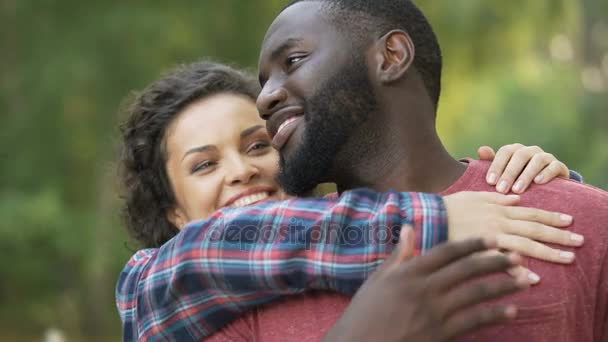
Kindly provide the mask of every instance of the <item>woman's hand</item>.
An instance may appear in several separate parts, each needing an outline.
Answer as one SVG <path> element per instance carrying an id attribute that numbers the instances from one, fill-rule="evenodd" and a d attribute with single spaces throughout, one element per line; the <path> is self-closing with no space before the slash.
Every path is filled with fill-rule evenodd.
<path id="1" fill-rule="evenodd" d="M 537 184 L 544 184 L 557 177 L 569 178 L 569 169 L 565 164 L 558 160 L 551 154 L 544 152 L 539 146 L 525 146 L 521 144 L 512 144 L 501 147 L 496 154 L 491 147 L 483 146 L 478 149 L 478 155 L 481 160 L 493 161 L 488 171 L 486 181 L 491 185 L 496 185 L 497 192 L 504 193 L 508 193 L 510 188 L 515 193 L 523 193 L 533 181 Z"/>
<path id="2" fill-rule="evenodd" d="M 448 213 L 449 235 L 449 241 L 459 241 L 469 238 L 490 238 L 495 239 L 499 250 L 507 250 L 538 259 L 556 263 L 568 264 L 574 261 L 574 253 L 553 248 L 543 243 L 551 243 L 571 247 L 578 247 L 582 245 L 585 237 L 559 228 L 566 228 L 572 224 L 572 216 L 531 208 L 514 206 L 521 200 L 518 195 L 505 195 L 487 192 L 461 192 L 443 197 Z M 532 283 L 536 283 L 540 280 L 539 276 L 527 270 L 521 268 L 516 272 L 528 272 L 528 277 Z"/>

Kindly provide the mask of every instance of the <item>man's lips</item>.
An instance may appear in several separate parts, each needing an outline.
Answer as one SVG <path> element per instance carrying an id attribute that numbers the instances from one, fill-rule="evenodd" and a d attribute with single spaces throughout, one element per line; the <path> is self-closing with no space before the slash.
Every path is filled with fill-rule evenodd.
<path id="1" fill-rule="evenodd" d="M 285 121 L 280 125 L 276 134 L 272 140 L 272 144 L 275 149 L 279 151 L 283 147 L 295 130 L 300 122 L 303 120 L 303 116 L 293 116 Z"/>
<path id="2" fill-rule="evenodd" d="M 304 113 L 302 108 L 297 106 L 291 106 L 280 109 L 272 115 L 267 122 L 267 129 L 272 139 L 273 147 L 278 150 L 282 148 L 303 118 Z"/>
<path id="3" fill-rule="evenodd" d="M 288 106 L 276 111 L 268 118 L 267 123 L 267 130 L 271 137 L 274 137 L 277 133 L 281 125 L 287 120 L 292 117 L 299 116 L 303 116 L 304 112 L 303 108 L 298 106 Z"/>

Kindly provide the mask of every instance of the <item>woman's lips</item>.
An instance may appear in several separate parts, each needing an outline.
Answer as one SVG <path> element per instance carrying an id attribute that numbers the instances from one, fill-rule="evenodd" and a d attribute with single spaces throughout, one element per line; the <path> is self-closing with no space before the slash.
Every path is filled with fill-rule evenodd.
<path id="1" fill-rule="evenodd" d="M 273 147 L 277 150 L 281 150 L 295 130 L 298 124 L 303 120 L 303 116 L 294 116 L 284 121 L 279 127 L 277 131 L 272 140 Z"/>
<path id="2" fill-rule="evenodd" d="M 261 192 L 249 195 L 240 198 L 234 202 L 231 206 L 232 207 L 242 207 L 257 203 L 267 199 L 270 197 L 270 193 L 266 192 Z"/>
<path id="3" fill-rule="evenodd" d="M 230 198 L 222 207 L 240 207 L 272 199 L 274 199 L 275 195 L 277 192 L 276 188 L 271 187 L 267 186 L 254 186 Z"/>

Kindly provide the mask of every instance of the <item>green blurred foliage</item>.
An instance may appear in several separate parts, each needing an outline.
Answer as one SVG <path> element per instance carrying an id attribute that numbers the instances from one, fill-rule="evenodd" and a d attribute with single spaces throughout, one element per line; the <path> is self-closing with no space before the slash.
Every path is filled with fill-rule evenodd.
<path id="1" fill-rule="evenodd" d="M 276 0 L 193 0 L 170 3 L 157 1 L 100 1 L 0 0 L 0 156 L 3 160 L 0 170 L 0 264 L 0 340 L 37 340 L 52 326 L 65 331 L 71 340 L 117 340 L 121 331 L 113 299 L 114 283 L 125 261 L 132 253 L 118 217 L 119 203 L 115 179 L 115 166 L 119 104 L 132 89 L 140 89 L 173 65 L 206 57 L 255 69 L 258 49 L 266 29 L 285 2 Z M 601 0 L 511 0 L 437 0 L 419 1 L 438 32 L 445 58 L 444 83 L 438 126 L 446 144 L 456 156 L 474 156 L 478 145 L 487 144 L 495 147 L 512 142 L 539 145 L 585 175 L 587 182 L 608 189 L 608 2 Z"/>

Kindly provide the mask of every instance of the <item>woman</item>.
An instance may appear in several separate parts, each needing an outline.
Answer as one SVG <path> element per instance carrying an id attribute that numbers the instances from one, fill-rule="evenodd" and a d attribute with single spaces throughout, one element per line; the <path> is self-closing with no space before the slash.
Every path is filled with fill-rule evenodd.
<path id="1" fill-rule="evenodd" d="M 117 289 L 117 300 L 125 329 L 124 340 L 152 338 L 166 335 L 194 338 L 205 338 L 246 310 L 285 294 L 301 293 L 309 287 L 349 293 L 337 269 L 326 272 L 318 271 L 313 259 L 306 251 L 313 246 L 297 246 L 294 241 L 260 238 L 259 231 L 277 233 L 273 228 L 285 217 L 286 208 L 304 208 L 306 213 L 319 214 L 313 223 L 359 227 L 366 224 L 339 213 L 345 208 L 358 213 L 371 212 L 363 203 L 375 202 L 374 211 L 384 214 L 365 218 L 365 222 L 386 222 L 385 214 L 397 205 L 410 220 L 405 222 L 391 221 L 392 226 L 410 222 L 417 214 L 443 211 L 441 200 L 433 195 L 396 193 L 380 194 L 362 190 L 347 192 L 337 199 L 316 199 L 273 202 L 286 197 L 275 180 L 278 164 L 278 153 L 272 149 L 263 121 L 258 117 L 255 102 L 259 87 L 248 75 L 223 65 L 201 62 L 179 68 L 154 83 L 138 95 L 128 110 L 129 118 L 122 128 L 124 144 L 122 159 L 126 201 L 125 214 L 129 233 L 148 249 L 138 252 L 127 265 L 121 276 Z M 444 199 L 450 223 L 450 236 L 468 237 L 476 235 L 509 236 L 511 231 L 521 231 L 517 225 L 524 221 L 537 221 L 534 237 L 543 242 L 569 241 L 565 245 L 576 246 L 582 245 L 582 236 L 572 240 L 569 233 L 542 224 L 564 227 L 570 222 L 555 222 L 553 214 L 537 211 L 537 219 L 526 219 L 523 208 L 511 207 L 518 199 L 506 196 L 470 193 L 448 196 Z M 523 174 L 524 190 L 538 173 L 545 183 L 555 176 L 567 174 L 567 168 L 541 151 L 523 147 L 513 151 L 503 150 L 492 170 L 499 175 L 505 168 Z M 362 282 L 389 251 L 389 241 L 372 241 L 376 259 L 340 264 L 340 268 L 350 279 L 355 272 Z M 528 245 L 510 246 L 513 251 L 555 262 L 571 262 L 553 258 L 555 250 L 535 242 L 533 249 Z M 265 227 L 257 225 L 241 228 L 237 238 L 231 237 L 228 230 L 222 231 L 221 239 L 214 240 L 213 234 L 223 227 L 238 223 L 253 215 L 264 218 L 256 222 L 271 223 Z M 427 241 L 441 242 L 440 226 L 416 231 Z M 502 230 L 488 232 L 484 223 L 489 219 L 500 220 Z M 252 245 L 234 247 L 234 243 L 251 242 L 245 233 L 255 234 Z M 267 274 L 255 275 L 258 260 Z M 188 222 L 207 219 L 203 225 L 187 226 Z M 415 224 L 414 227 L 428 227 L 435 217 L 428 217 L 427 224 Z M 235 258 L 242 262 L 244 269 L 235 271 Z M 476 225 L 470 221 L 478 217 L 477 213 L 484 213 Z M 293 277 L 295 267 L 305 277 Z M 415 209 L 425 203 L 433 203 L 429 208 Z M 538 281 L 537 276 L 530 272 L 531 281 Z M 468 212 L 461 203 L 471 203 Z M 268 256 L 285 251 L 280 257 Z M 508 179 L 509 187 L 516 179 Z"/>

